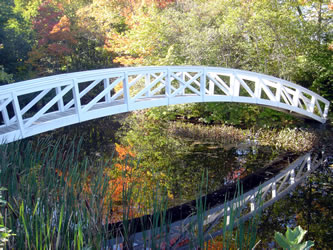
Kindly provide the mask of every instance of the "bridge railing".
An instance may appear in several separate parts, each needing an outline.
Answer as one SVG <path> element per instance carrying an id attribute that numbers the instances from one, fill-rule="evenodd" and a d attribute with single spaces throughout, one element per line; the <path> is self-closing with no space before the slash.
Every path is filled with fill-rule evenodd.
<path id="1" fill-rule="evenodd" d="M 174 67 L 163 66 L 156 67 L 120 68 L 89 71 L 65 74 L 42 78 L 10 84 L 0 87 L 0 140 L 8 142 L 64 126 L 100 117 L 133 110 L 165 105 L 195 102 L 238 102 L 258 104 L 281 110 L 286 110 L 325 123 L 329 107 L 329 101 L 309 90 L 287 81 L 262 74 L 232 69 L 194 66 Z"/>
<path id="2" fill-rule="evenodd" d="M 263 183 L 259 186 L 252 189 L 238 196 L 212 208 L 202 211 L 203 215 L 197 216 L 196 212 L 182 220 L 178 221 L 160 227 L 150 229 L 143 232 L 138 232 L 131 235 L 130 238 L 132 240 L 134 249 L 141 249 L 145 246 L 168 246 L 172 241 L 172 246 L 169 245 L 170 248 L 181 249 L 188 249 L 188 245 L 191 239 L 197 239 L 197 234 L 199 225 L 203 226 L 202 236 L 206 242 L 224 233 L 222 225 L 224 220 L 227 227 L 231 225 L 231 220 L 235 220 L 233 226 L 237 226 L 238 224 L 256 216 L 261 211 L 284 197 L 296 188 L 300 184 L 314 171 L 325 162 L 325 158 L 315 154 L 307 153 L 294 161 L 286 168 L 279 173 Z M 122 237 L 110 240 L 110 247 L 117 248 L 123 241 Z M 165 242 L 166 237 L 170 242 Z"/>

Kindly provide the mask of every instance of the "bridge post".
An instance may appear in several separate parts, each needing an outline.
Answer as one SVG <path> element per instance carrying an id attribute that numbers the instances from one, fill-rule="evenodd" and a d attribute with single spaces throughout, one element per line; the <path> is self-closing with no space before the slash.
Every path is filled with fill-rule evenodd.
<path id="1" fill-rule="evenodd" d="M 256 98 L 260 99 L 262 90 L 261 83 L 261 79 L 256 79 L 255 82 L 255 89 L 254 93 Z"/>
<path id="2" fill-rule="evenodd" d="M 272 184 L 272 198 L 273 200 L 276 196 L 276 184 L 275 180 Z"/>
<path id="3" fill-rule="evenodd" d="M 226 226 L 229 226 L 230 222 L 230 211 L 231 213 L 230 209 L 231 211 L 230 206 L 228 201 L 227 206 L 227 215 L 226 222 Z"/>
<path id="4" fill-rule="evenodd" d="M 309 112 L 313 113 L 314 111 L 315 104 L 316 100 L 315 96 L 312 96 L 311 99 L 309 110 Z"/>
<path id="5" fill-rule="evenodd" d="M 311 156 L 308 156 L 307 161 L 307 171 L 311 171 Z"/>
<path id="6" fill-rule="evenodd" d="M 57 104 L 58 106 L 58 110 L 62 112 L 64 111 L 64 106 L 63 97 L 62 97 L 58 100 Z M 61 92 L 61 87 L 59 86 L 60 87 L 56 87 L 56 95 L 59 95 Z"/>
<path id="7" fill-rule="evenodd" d="M 205 100 L 206 84 L 206 70 L 204 67 L 202 73 L 200 80 L 200 91 L 202 99 L 202 102 L 206 101 Z"/>
<path id="8" fill-rule="evenodd" d="M 292 106 L 298 107 L 299 98 L 300 94 L 300 90 L 298 89 L 296 89 L 293 97 L 293 102 Z"/>
<path id="9" fill-rule="evenodd" d="M 105 96 L 105 101 L 106 103 L 110 103 L 111 101 L 111 96 L 110 91 L 108 91 Z M 105 79 L 103 79 L 104 89 L 107 89 L 109 85 L 109 79 L 107 78 Z"/>
<path id="10" fill-rule="evenodd" d="M 329 105 L 327 104 L 325 104 L 324 113 L 323 112 L 323 116 L 326 120 L 328 113 L 329 109 Z"/>
<path id="11" fill-rule="evenodd" d="M 214 91 L 215 85 L 213 81 L 211 80 L 209 80 L 209 95 L 213 96 L 214 95 Z"/>
<path id="12" fill-rule="evenodd" d="M 165 87 L 166 95 L 169 99 L 170 98 L 171 92 L 171 72 L 169 67 L 167 67 L 166 83 Z"/>
<path id="13" fill-rule="evenodd" d="M 281 84 L 279 83 L 277 83 L 276 92 L 275 99 L 276 97 L 276 102 L 278 102 L 278 104 L 281 100 Z"/>
<path id="14" fill-rule="evenodd" d="M 251 196 L 250 201 L 250 209 L 252 213 L 255 209 L 255 197 L 254 196 L 255 195 Z"/>
<path id="15" fill-rule="evenodd" d="M 5 105 L 1 111 L 4 123 L 8 126 L 9 124 L 9 118 L 7 108 Z M 1 100 L 0 102 L 0 106 L 1 105 L 5 102 Z"/>
<path id="16" fill-rule="evenodd" d="M 22 116 L 20 106 L 17 95 L 13 91 L 12 95 L 13 103 L 13 107 L 17 121 L 18 121 L 18 126 L 20 130 L 22 138 L 24 138 L 24 125 Z"/>
<path id="17" fill-rule="evenodd" d="M 295 171 L 293 168 L 290 173 L 290 185 L 294 184 L 295 182 Z"/>
<path id="18" fill-rule="evenodd" d="M 150 75 L 151 74 L 147 73 L 145 75 L 145 87 L 149 86 L 150 82 Z M 148 97 L 152 96 L 151 95 L 151 90 L 150 89 L 144 94 Z"/>
<path id="19" fill-rule="evenodd" d="M 78 86 L 78 82 L 77 79 L 73 79 L 73 84 L 72 82 L 73 88 L 72 90 L 73 96 L 75 107 L 76 113 L 78 117 L 79 122 L 83 121 L 82 120 L 82 112 L 81 105 L 80 94 Z"/>
<path id="20" fill-rule="evenodd" d="M 187 82 L 185 81 L 186 79 L 184 72 L 181 72 L 180 78 L 182 79 L 184 83 Z M 183 89 L 182 90 L 180 93 L 182 95 L 186 94 L 185 93 L 185 88 Z M 181 87 L 181 82 L 180 84 L 179 82 L 180 86 L 178 87 Z"/>
<path id="21" fill-rule="evenodd" d="M 128 71 L 124 72 L 123 89 L 124 97 L 124 101 L 127 107 L 127 111 L 129 111 L 130 105 L 129 87 L 128 80 L 128 72 L 126 72 Z"/>
<path id="22" fill-rule="evenodd" d="M 230 76 L 230 83 L 231 83 L 230 87 L 232 94 L 233 97 L 237 97 L 239 96 L 240 88 L 240 83 L 236 78 L 234 72 L 232 76 Z"/>

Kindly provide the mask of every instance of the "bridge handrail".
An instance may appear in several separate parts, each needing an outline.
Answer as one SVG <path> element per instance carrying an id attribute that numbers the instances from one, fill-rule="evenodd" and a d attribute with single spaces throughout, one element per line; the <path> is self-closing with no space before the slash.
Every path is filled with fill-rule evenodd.
<path id="1" fill-rule="evenodd" d="M 294 88 L 297 88 L 304 92 L 308 93 L 314 96 L 319 100 L 329 105 L 329 101 L 316 93 L 312 91 L 294 83 L 275 77 L 260 73 L 243 70 L 234 69 L 218 67 L 190 66 L 147 66 L 143 67 L 127 67 L 104 69 L 93 70 L 59 74 L 54 76 L 49 76 L 28 80 L 18 82 L 0 86 L 0 90 L 1 96 L 14 92 L 18 92 L 21 94 L 28 94 L 31 90 L 52 88 L 65 85 L 67 81 L 71 81 L 74 79 L 84 81 L 91 78 L 96 77 L 100 78 L 116 76 L 121 73 L 127 72 L 132 73 L 143 71 L 152 70 L 170 69 L 181 70 L 186 70 L 190 71 L 195 70 L 203 70 L 204 68 L 208 71 L 216 72 L 235 73 L 244 73 L 251 76 L 258 77 L 258 76 L 263 77 L 268 80 L 275 82 L 283 83 L 283 85 Z M 40 84 L 44 84 L 41 86 Z"/>
<path id="2" fill-rule="evenodd" d="M 282 79 L 262 74 L 241 70 L 215 67 L 193 66 L 151 66 L 147 67 L 131 67 L 104 69 L 63 74 L 51 76 L 0 86 L 0 144 L 3 139 L 8 142 L 68 125 L 121 112 L 166 105 L 195 102 L 229 102 L 252 103 L 277 109 L 290 111 L 301 116 L 313 119 L 324 123 L 326 120 L 330 102 L 312 91 Z M 68 115 L 72 111 L 70 119 L 64 123 L 60 121 L 62 115 Z M 24 96 L 29 94 L 32 101 Z M 13 108 L 8 108 L 11 104 Z"/>

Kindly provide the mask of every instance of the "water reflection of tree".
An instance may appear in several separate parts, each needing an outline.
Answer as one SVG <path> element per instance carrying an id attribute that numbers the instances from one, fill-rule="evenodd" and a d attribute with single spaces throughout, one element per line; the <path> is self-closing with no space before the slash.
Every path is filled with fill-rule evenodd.
<path id="1" fill-rule="evenodd" d="M 295 227 L 297 224 L 308 231 L 306 239 L 315 241 L 315 247 L 319 249 L 333 249 L 333 197 L 332 193 L 333 189 L 333 170 L 323 166 L 310 176 L 306 182 L 297 188 L 293 193 L 289 194 L 283 199 L 277 202 L 271 207 L 264 211 L 262 218 L 262 222 L 259 228 L 259 237 L 262 242 L 262 247 L 267 247 L 267 244 L 273 240 L 274 236 L 274 231 L 284 232 L 287 226 Z"/>
<path id="2" fill-rule="evenodd" d="M 276 155 L 269 147 L 264 148 L 248 145 L 244 146 L 246 149 L 241 157 L 244 160 L 239 160 L 239 155 L 234 146 L 228 147 L 212 142 L 207 142 L 187 139 L 183 137 L 171 136 L 168 131 L 169 122 L 162 119 L 158 119 L 141 113 L 135 113 L 127 118 L 122 131 L 119 135 L 120 140 L 123 145 L 130 145 L 135 152 L 140 160 L 140 164 L 139 171 L 142 171 L 142 178 L 146 178 L 144 182 L 152 187 L 158 184 L 167 188 L 169 197 L 174 199 L 177 203 L 194 199 L 201 181 L 203 172 L 208 172 L 208 192 L 215 191 L 225 184 L 247 174 L 256 171 L 258 167 L 263 166 L 273 159 Z"/>

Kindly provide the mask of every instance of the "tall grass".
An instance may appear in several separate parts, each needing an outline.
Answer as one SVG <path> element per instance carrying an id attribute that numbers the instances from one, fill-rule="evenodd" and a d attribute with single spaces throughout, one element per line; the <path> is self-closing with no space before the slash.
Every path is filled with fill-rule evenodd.
<path id="1" fill-rule="evenodd" d="M 120 243 L 123 247 L 128 249 L 132 248 L 137 225 L 131 219 L 137 215 L 133 212 L 133 207 L 137 206 L 138 214 L 151 214 L 152 216 L 141 217 L 141 228 L 149 230 L 142 233 L 144 240 L 143 248 L 149 247 L 155 249 L 172 247 L 177 249 L 177 244 L 172 243 L 169 226 L 172 215 L 167 213 L 168 203 L 167 191 L 157 186 L 153 192 L 153 197 L 141 207 L 133 202 L 136 198 L 138 188 L 135 183 L 123 183 L 122 198 L 122 222 L 121 230 L 109 226 L 115 222 L 113 213 L 119 209 L 112 199 L 112 181 L 108 171 L 114 171 L 113 161 L 98 160 L 92 160 L 80 154 L 82 140 L 77 139 L 70 142 L 65 138 L 54 140 L 50 138 L 45 138 L 34 142 L 16 142 L 0 146 L 0 186 L 7 188 L 3 193 L 4 198 L 7 202 L 5 206 L 1 207 L 1 214 L 5 215 L 4 226 L 12 230 L 16 235 L 8 240 L 6 248 L 13 249 L 108 249 L 112 245 Z M 205 248 L 207 241 L 204 224 L 206 207 L 206 203 L 202 196 L 204 183 L 207 189 L 208 180 L 204 178 L 198 195 L 196 210 L 196 224 L 191 224 L 188 232 L 184 231 L 183 243 L 189 244 L 194 247 Z M 244 229 L 237 236 L 238 242 L 243 242 Z M 233 230 L 233 225 L 223 229 L 226 233 Z M 230 242 L 229 233 L 222 235 Z M 232 213 L 229 218 L 234 218 Z M 115 241 L 110 241 L 113 237 Z M 177 242 L 181 242 L 180 237 Z"/>
<path id="2" fill-rule="evenodd" d="M 3 194 L 8 202 L 6 207 L 2 208 L 2 212 L 7 214 L 6 226 L 12 229 L 17 235 L 8 242 L 9 248 L 22 249 L 63 249 L 67 248 L 80 249 L 87 246 L 98 247 L 109 237 L 109 232 L 107 227 L 109 218 L 105 213 L 112 210 L 112 201 L 107 199 L 107 193 L 109 182 L 108 176 L 104 174 L 105 168 L 113 168 L 104 162 L 93 162 L 86 158 L 81 159 L 79 154 L 81 141 L 77 140 L 69 143 L 64 139 L 54 141 L 49 138 L 40 140 L 35 143 L 30 142 L 26 143 L 18 142 L 1 146 L 0 161 L 1 166 L 0 185 L 6 187 L 8 191 Z"/>

